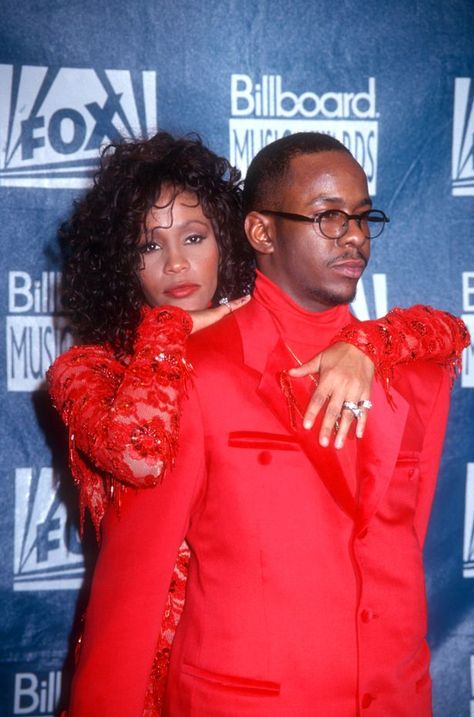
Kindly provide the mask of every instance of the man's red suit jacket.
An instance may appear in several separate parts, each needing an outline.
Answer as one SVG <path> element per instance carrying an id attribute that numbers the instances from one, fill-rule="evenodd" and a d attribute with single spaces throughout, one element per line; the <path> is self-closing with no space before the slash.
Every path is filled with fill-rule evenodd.
<path id="1" fill-rule="evenodd" d="M 318 446 L 317 431 L 290 428 L 287 403 L 278 383 L 279 370 L 293 363 L 267 309 L 256 300 L 190 340 L 190 356 L 195 369 L 193 386 L 182 408 L 180 450 L 176 465 L 159 486 L 127 495 L 119 514 L 109 510 L 94 580 L 80 662 L 73 686 L 71 717 L 142 717 L 144 697 L 176 554 L 184 536 L 192 549 L 185 608 L 172 649 L 166 714 L 175 717 L 410 717 L 432 715 L 422 550 L 434 489 L 448 409 L 450 380 L 447 371 L 432 363 L 416 363 L 398 370 L 391 389 L 395 408 L 390 407 L 381 385 L 375 384 L 372 396 L 373 407 L 363 440 L 352 439 L 343 451 Z"/>

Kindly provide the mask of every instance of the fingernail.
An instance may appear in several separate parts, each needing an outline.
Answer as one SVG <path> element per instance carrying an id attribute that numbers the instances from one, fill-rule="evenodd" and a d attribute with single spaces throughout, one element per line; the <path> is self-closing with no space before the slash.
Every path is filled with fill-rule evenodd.
<path id="1" fill-rule="evenodd" d="M 329 445 L 329 441 L 327 437 L 324 437 L 320 439 L 320 445 L 324 447 L 326 447 Z"/>
<path id="2" fill-rule="evenodd" d="M 312 421 L 310 420 L 306 419 L 303 421 L 303 425 L 304 429 L 308 430 L 312 428 Z"/>

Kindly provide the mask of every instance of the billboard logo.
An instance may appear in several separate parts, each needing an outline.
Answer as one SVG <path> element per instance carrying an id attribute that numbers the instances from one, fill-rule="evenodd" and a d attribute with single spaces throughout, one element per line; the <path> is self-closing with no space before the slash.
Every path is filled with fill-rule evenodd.
<path id="1" fill-rule="evenodd" d="M 62 676 L 60 671 L 50 671 L 46 673 L 36 673 L 30 672 L 16 673 L 15 678 L 13 715 L 26 715 L 46 717 L 53 717 L 60 698 L 61 688 L 61 678 Z"/>
<path id="2" fill-rule="evenodd" d="M 82 552 L 76 529 L 68 521 L 65 507 L 58 494 L 58 487 L 51 468 L 42 467 L 39 471 L 29 467 L 15 469 L 15 518 L 14 551 L 14 591 L 73 589 L 80 589 L 84 572 Z"/>
<path id="3" fill-rule="evenodd" d="M 252 159 L 264 146 L 284 136 L 301 131 L 317 131 L 332 135 L 344 143 L 363 167 L 367 175 L 370 193 L 375 196 L 378 146 L 378 114 L 376 110 L 376 89 L 375 78 L 369 78 L 367 90 L 340 92 L 327 92 L 320 94 L 308 89 L 298 93 L 288 89 L 281 75 L 263 75 L 259 82 L 254 82 L 251 76 L 243 74 L 231 74 L 231 117 L 229 121 L 230 161 L 245 174 Z"/>
<path id="4" fill-rule="evenodd" d="M 456 78 L 454 92 L 453 132 L 452 149 L 452 192 L 454 196 L 474 196 L 474 88 L 470 78 Z"/>
<path id="5" fill-rule="evenodd" d="M 108 142 L 124 138 L 147 137 L 157 131 L 156 71 L 100 70 L 79 68 L 0 65 L 0 92 L 2 99 L 0 106 L 0 186 L 17 186 L 59 188 L 81 188 L 91 179 L 97 167 L 99 148 Z"/>
<path id="6" fill-rule="evenodd" d="M 474 463 L 468 463 L 467 468 L 465 498 L 464 538 L 463 549 L 463 576 L 466 578 L 474 578 Z"/>
<path id="7" fill-rule="evenodd" d="M 61 316 L 60 289 L 61 275 L 56 272 L 42 272 L 39 278 L 34 278 L 26 271 L 10 271 L 8 279 L 8 306 L 9 314 L 6 319 L 7 387 L 9 391 L 32 391 L 38 389 L 44 381 L 45 373 L 56 357 L 71 346 L 73 342 L 71 330 L 65 317 Z"/>
<path id="8" fill-rule="evenodd" d="M 471 335 L 471 345 L 465 348 L 463 354 L 463 361 L 461 379 L 461 384 L 463 388 L 474 388 L 474 294 L 474 272 L 462 272 L 462 292 L 463 310 L 462 319 L 465 323 Z"/>

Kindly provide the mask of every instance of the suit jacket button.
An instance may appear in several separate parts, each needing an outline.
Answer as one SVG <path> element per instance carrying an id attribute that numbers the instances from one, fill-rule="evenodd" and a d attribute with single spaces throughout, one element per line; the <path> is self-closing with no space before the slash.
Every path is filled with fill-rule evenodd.
<path id="1" fill-rule="evenodd" d="M 272 459 L 272 455 L 270 451 L 264 450 L 265 451 L 261 451 L 258 455 L 258 462 L 263 465 L 268 465 L 271 463 Z"/>
<path id="2" fill-rule="evenodd" d="M 377 617 L 377 616 L 372 610 L 364 609 L 361 613 L 360 615 L 362 622 L 367 623 L 371 621 L 373 619 Z"/>
<path id="3" fill-rule="evenodd" d="M 366 708 L 370 707 L 371 703 L 375 700 L 375 696 L 369 693 L 366 693 L 362 696 L 361 703 L 362 708 L 366 709 Z"/>

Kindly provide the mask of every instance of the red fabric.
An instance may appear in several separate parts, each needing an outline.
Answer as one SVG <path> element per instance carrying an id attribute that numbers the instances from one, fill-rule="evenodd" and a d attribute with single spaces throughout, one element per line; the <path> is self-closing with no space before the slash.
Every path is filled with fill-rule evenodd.
<path id="1" fill-rule="evenodd" d="M 219 324 L 190 338 L 190 357 L 195 367 L 195 385 L 183 407 L 180 448 L 174 469 L 159 486 L 124 496 L 120 516 L 110 510 L 106 517 L 103 543 L 96 569 L 81 658 L 73 687 L 71 717 L 141 715 L 177 549 L 186 535 L 191 551 L 186 604 L 174 641 L 165 715 L 284 717 L 290 714 L 352 717 L 370 702 L 370 715 L 428 716 L 431 709 L 421 547 L 430 507 L 448 405 L 449 373 L 432 362 L 395 369 L 392 387 L 395 409 L 391 408 L 380 385 L 373 387 L 373 408 L 366 437 L 349 448 L 356 456 L 355 486 L 346 480 L 346 453 L 319 447 L 315 431 L 290 430 L 286 401 L 279 388 L 278 375 L 288 364 L 288 353 L 279 325 L 258 298 Z M 311 316 L 316 337 L 319 315 Z"/>
<path id="2" fill-rule="evenodd" d="M 351 321 L 351 316 L 348 305 L 340 305 L 317 315 L 317 322 L 315 322 L 315 313 L 304 309 L 281 291 L 269 278 L 257 270 L 257 280 L 253 297 L 268 310 L 282 338 L 296 353 L 303 362 L 308 360 L 326 348 L 334 337 L 340 333 Z M 294 365 L 294 361 L 289 360 L 289 365 Z"/>
<path id="3" fill-rule="evenodd" d="M 82 527 L 85 510 L 89 511 L 99 539 L 100 526 L 109 500 L 119 506 L 125 491 L 133 487 L 144 487 L 156 484 L 163 476 L 167 467 L 173 463 L 178 441 L 180 404 L 190 369 L 185 357 L 186 340 L 192 328 L 192 322 L 188 314 L 175 307 L 163 307 L 152 309 L 144 307 L 133 355 L 118 361 L 110 347 L 93 345 L 74 347 L 58 358 L 48 372 L 48 382 L 53 402 L 69 429 L 69 463 L 74 480 L 79 489 Z M 151 675 L 147 689 L 143 717 L 160 717 L 166 685 L 169 657 L 175 630 L 180 618 L 184 601 L 189 549 L 184 541 L 179 551 L 169 589 Z M 80 656 L 81 640 L 76 651 Z"/>
<path id="4" fill-rule="evenodd" d="M 470 344 L 470 335 L 463 321 L 446 312 L 439 311 L 428 306 L 416 305 L 406 309 L 394 308 L 384 317 L 377 320 L 348 325 L 330 342 L 344 341 L 352 344 L 364 352 L 374 361 L 377 375 L 388 389 L 392 379 L 395 366 L 410 363 L 416 360 L 433 360 L 450 368 L 454 379 L 456 371 L 460 369 L 462 350 Z"/>
<path id="5" fill-rule="evenodd" d="M 108 497 L 119 501 L 124 485 L 142 487 L 155 485 L 174 459 L 179 435 L 179 407 L 189 370 L 185 357 L 186 340 L 192 328 L 192 321 L 188 314 L 175 306 L 143 310 L 144 318 L 139 328 L 134 354 L 121 362 L 115 356 L 110 347 L 90 345 L 73 347 L 57 359 L 48 371 L 47 378 L 53 403 L 69 429 L 69 462 L 73 477 L 79 488 L 82 525 L 85 509 L 89 511 L 98 535 Z"/>
<path id="6" fill-rule="evenodd" d="M 156 484 L 173 461 L 178 442 L 180 402 L 183 396 L 190 368 L 185 359 L 186 341 L 193 325 L 190 317 L 177 307 L 144 308 L 133 356 L 119 360 L 109 346 L 90 345 L 74 347 L 59 357 L 48 371 L 47 377 L 53 402 L 69 429 L 69 452 L 71 472 L 80 492 L 81 520 L 88 509 L 98 534 L 108 499 L 119 503 L 125 486 L 144 487 Z M 304 362 L 331 344 L 341 341 L 349 342 L 365 352 L 375 363 L 377 376 L 387 389 L 397 365 L 418 360 L 431 360 L 454 369 L 459 364 L 462 350 L 471 340 L 463 322 L 450 314 L 422 306 L 393 310 L 384 318 L 355 324 L 351 321 L 348 306 L 340 306 L 319 315 L 317 331 L 311 330 L 313 314 L 282 295 L 272 282 L 258 271 L 255 299 L 268 309 L 284 341 Z M 288 366 L 294 362 L 289 355 Z"/>

